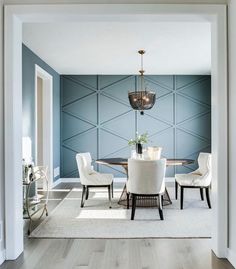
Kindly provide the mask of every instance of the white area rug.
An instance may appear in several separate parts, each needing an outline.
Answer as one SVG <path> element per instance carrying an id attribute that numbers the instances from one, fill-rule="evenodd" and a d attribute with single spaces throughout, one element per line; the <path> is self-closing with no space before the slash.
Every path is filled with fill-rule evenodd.
<path id="1" fill-rule="evenodd" d="M 37 238 L 195 238 L 206 238 L 211 237 L 211 210 L 208 209 L 206 201 L 201 201 L 199 190 L 189 189 L 185 190 L 184 210 L 179 210 L 179 201 L 173 199 L 174 188 L 168 188 L 173 204 L 164 207 L 163 211 L 164 215 L 164 221 L 159 220 L 158 208 L 136 208 L 135 221 L 130 220 L 131 211 L 117 204 L 118 199 L 121 193 L 121 189 L 115 190 L 114 197 L 112 204 L 112 209 L 109 209 L 109 205 L 107 195 L 107 190 L 99 189 L 91 189 L 89 198 L 85 203 L 85 207 L 80 209 L 81 189 L 73 189 L 68 195 L 49 215 L 32 233 L 30 237 Z"/>

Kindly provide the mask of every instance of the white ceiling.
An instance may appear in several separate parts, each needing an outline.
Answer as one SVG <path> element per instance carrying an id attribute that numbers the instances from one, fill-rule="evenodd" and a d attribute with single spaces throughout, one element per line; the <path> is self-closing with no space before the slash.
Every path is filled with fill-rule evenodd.
<path id="1" fill-rule="evenodd" d="M 61 74 L 137 74 L 140 67 L 140 58 L 137 52 L 140 48 L 147 51 L 144 57 L 144 68 L 147 74 L 210 74 L 211 70 L 211 31 L 209 23 L 189 22 L 118 22 L 103 22 L 99 21 L 93 22 L 85 22 L 66 23 L 36 23 L 24 24 L 23 29 L 23 42 L 27 46 L 58 72 Z"/>

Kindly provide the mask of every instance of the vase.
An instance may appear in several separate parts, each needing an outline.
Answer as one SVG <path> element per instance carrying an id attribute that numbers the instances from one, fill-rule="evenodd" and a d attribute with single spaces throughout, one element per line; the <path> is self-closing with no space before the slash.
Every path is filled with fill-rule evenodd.
<path id="1" fill-rule="evenodd" d="M 141 143 L 137 143 L 136 146 L 136 150 L 137 154 L 142 154 L 142 144 Z"/>
<path id="2" fill-rule="evenodd" d="M 161 157 L 162 148 L 160 147 L 155 146 L 153 147 L 148 147 L 148 154 L 150 159 L 153 160 L 159 160 Z"/>

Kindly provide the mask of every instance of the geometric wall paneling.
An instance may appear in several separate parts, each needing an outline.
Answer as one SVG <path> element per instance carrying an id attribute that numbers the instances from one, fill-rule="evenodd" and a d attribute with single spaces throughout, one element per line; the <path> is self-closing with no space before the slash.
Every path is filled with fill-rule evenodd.
<path id="1" fill-rule="evenodd" d="M 69 174 L 73 173 L 77 170 L 77 166 L 75 158 L 76 154 L 77 153 L 66 147 L 62 147 L 62 158 L 61 167 L 63 172 L 62 175 L 63 177 L 67 177 Z"/>
<path id="2" fill-rule="evenodd" d="M 209 107 L 188 97 L 186 97 L 182 95 L 177 94 L 176 97 L 176 117 L 177 123 L 181 123 L 188 119 L 189 119 L 198 115 L 202 113 L 207 112 L 209 111 Z"/>
<path id="3" fill-rule="evenodd" d="M 211 121 L 211 112 L 206 112 L 208 113 L 205 113 L 193 118 L 193 119 L 185 121 L 179 125 L 178 124 L 178 128 L 180 128 L 190 132 L 196 135 L 209 140 L 210 143 L 211 139 L 211 125 L 209 124 Z"/>
<path id="4" fill-rule="evenodd" d="M 70 104 L 70 103 L 75 101 L 76 100 L 86 96 L 94 92 L 94 90 L 90 88 L 86 87 L 82 85 L 77 81 L 74 80 L 67 76 L 62 80 L 63 85 L 62 86 L 64 90 L 63 91 L 62 101 L 62 105 L 65 105 Z"/>
<path id="5" fill-rule="evenodd" d="M 80 152 L 90 152 L 93 159 L 96 159 L 97 157 L 97 129 L 95 128 L 91 130 L 90 130 L 79 135 L 73 137 L 63 142 L 63 146 L 64 146 L 71 149 L 75 152 L 79 153 Z"/>
<path id="6" fill-rule="evenodd" d="M 127 146 L 128 141 L 116 135 L 102 129 L 100 130 L 99 139 L 100 145 L 99 154 L 100 158 L 104 158 L 111 155 L 113 153 L 118 151 L 123 148 Z"/>
<path id="7" fill-rule="evenodd" d="M 166 130 L 162 132 L 161 132 L 149 137 L 150 143 L 147 145 L 154 146 L 158 146 L 162 147 L 162 155 L 167 158 L 173 158 L 174 154 L 174 129 L 172 128 L 170 128 Z"/>
<path id="8" fill-rule="evenodd" d="M 99 85 L 99 89 L 102 90 L 103 90 L 108 87 L 111 87 L 112 85 L 120 82 L 127 79 L 128 77 L 132 77 L 133 76 L 121 75 L 117 75 L 113 76 L 109 75 L 100 75 L 102 76 L 98 76 Z"/>
<path id="9" fill-rule="evenodd" d="M 134 146 L 130 147 L 129 145 L 128 147 L 128 142 L 126 142 L 125 146 L 114 152 L 109 153 L 108 157 L 127 157 L 127 158 L 131 156 L 131 150 L 134 150 L 135 148 Z"/>
<path id="10" fill-rule="evenodd" d="M 62 133 L 63 141 L 81 133 L 82 133 L 94 127 L 94 125 L 90 124 L 89 123 L 79 119 L 64 112 L 63 114 L 62 112 L 62 120 L 63 124 Z"/>
<path id="11" fill-rule="evenodd" d="M 121 115 L 127 112 L 132 110 L 130 106 L 129 105 L 125 105 L 122 103 L 110 97 L 100 94 L 100 104 L 99 108 L 100 122 L 103 123 Z"/>
<path id="12" fill-rule="evenodd" d="M 135 76 L 128 76 L 124 78 L 115 82 L 113 82 L 113 84 L 108 86 L 102 90 L 102 93 L 108 96 L 114 97 L 112 98 L 116 100 L 119 100 L 124 103 L 128 105 L 129 105 L 129 101 L 127 97 L 127 93 L 130 91 L 136 90 L 135 89 Z"/>
<path id="13" fill-rule="evenodd" d="M 131 111 L 127 113 L 113 119 L 109 121 L 102 125 L 101 126 L 102 129 L 106 129 L 128 140 L 134 137 L 135 135 L 135 115 L 134 111 Z"/>
<path id="14" fill-rule="evenodd" d="M 61 76 L 61 161 L 62 175 L 66 177 L 78 176 L 75 156 L 77 152 L 91 151 L 93 160 L 105 157 L 129 157 L 133 147 L 128 147 L 128 140 L 135 136 L 136 130 L 140 133 L 148 132 L 149 140 L 148 146 L 162 146 L 163 157 L 172 158 L 176 157 L 196 159 L 200 151 L 211 152 L 211 84 L 210 76 L 167 76 L 151 75 L 145 76 L 146 86 L 156 91 L 156 103 L 151 110 L 147 110 L 143 116 L 131 109 L 128 99 L 128 91 L 137 89 L 138 75 L 88 75 Z M 94 163 L 95 169 L 97 166 L 100 171 L 112 173 L 119 178 L 124 176 L 122 166 L 107 167 Z M 175 172 L 189 172 L 195 169 L 196 163 L 185 167 L 168 167 L 166 176 L 173 176 Z"/>
<path id="15" fill-rule="evenodd" d="M 174 122 L 174 106 L 173 101 L 174 103 L 174 98 L 173 94 L 168 94 L 168 95 L 158 98 L 157 99 L 155 104 L 152 109 L 145 112 L 145 114 L 150 115 L 155 118 L 158 119 L 159 119 L 169 124 L 173 124 Z"/>
<path id="16" fill-rule="evenodd" d="M 191 84 L 195 84 L 195 82 L 210 76 L 193 75 L 182 75 L 180 76 L 175 76 L 175 82 L 176 90 L 178 90 L 182 88 L 187 86 L 191 86 Z"/>
<path id="17" fill-rule="evenodd" d="M 196 165 L 195 169 L 192 169 L 188 166 L 177 166 L 175 169 L 176 173 L 182 173 L 180 174 L 184 173 L 182 174 L 190 173 L 196 169 L 197 169 L 198 166 Z"/>
<path id="18" fill-rule="evenodd" d="M 210 76 L 206 76 L 208 77 L 203 77 L 203 78 L 197 81 L 196 81 L 190 85 L 184 87 L 177 91 L 180 93 L 191 98 L 204 104 L 211 105 L 211 91 L 208 89 L 211 89 L 211 81 Z"/>
<path id="19" fill-rule="evenodd" d="M 73 75 L 69 75 L 64 77 L 67 77 L 81 85 L 82 85 L 91 89 L 92 90 L 96 91 L 97 89 L 97 76 L 91 75 L 79 75 L 81 76 Z"/>
<path id="20" fill-rule="evenodd" d="M 63 111 L 67 112 L 72 115 L 81 119 L 87 121 L 92 124 L 97 124 L 97 96 L 96 94 L 92 94 L 92 95 L 87 96 L 80 99 L 65 106 L 63 106 Z"/>
<path id="21" fill-rule="evenodd" d="M 186 158 L 193 153 L 201 151 L 202 148 L 204 148 L 209 145 L 209 143 L 205 138 L 204 140 L 200 138 L 195 135 L 188 132 L 182 131 L 184 130 L 177 129 L 176 132 L 176 157 L 181 158 Z"/>
<path id="22" fill-rule="evenodd" d="M 170 128 L 164 131 L 149 137 L 150 142 L 149 145 L 152 146 L 158 146 L 162 147 L 162 156 L 166 158 L 174 158 L 175 154 L 174 153 L 174 129 L 172 128 Z M 174 167 L 170 167 L 172 166 L 166 168 L 166 176 L 169 177 L 173 176 L 175 174 L 175 170 Z"/>
<path id="23" fill-rule="evenodd" d="M 102 165 L 98 165 L 100 166 L 99 171 L 106 173 L 115 173 L 116 178 L 117 177 L 125 177 L 126 175 L 124 169 L 120 166 L 115 166 L 109 167 Z M 127 146 L 128 143 L 126 141 L 126 146 L 120 149 L 119 150 L 109 154 L 109 155 L 105 156 L 109 158 L 116 157 L 130 157 L 131 153 L 131 149 L 132 150 L 135 148 L 133 147 Z"/>
<path id="24" fill-rule="evenodd" d="M 173 84 L 174 76 L 170 75 L 149 75 L 144 77 L 147 78 L 148 81 L 153 81 L 153 83 L 157 83 L 157 85 L 159 85 L 161 87 L 171 90 L 173 89 Z"/>
<path id="25" fill-rule="evenodd" d="M 137 130 L 139 134 L 141 134 L 147 132 L 148 134 L 148 136 L 150 136 L 154 134 L 162 131 L 170 127 L 171 127 L 171 125 L 162 121 L 160 121 L 146 114 L 142 115 L 141 116 L 138 112 L 137 119 Z"/>
<path id="26" fill-rule="evenodd" d="M 123 169 L 121 168 L 123 167 L 117 166 L 111 166 L 99 165 L 99 172 L 104 173 L 110 173 L 116 176 L 117 177 L 126 177 L 126 175 Z"/>
<path id="27" fill-rule="evenodd" d="M 154 91 L 156 94 L 156 98 L 159 98 L 168 94 L 172 92 L 172 88 L 162 87 L 164 86 L 159 85 L 157 81 L 153 82 L 155 81 L 149 79 L 149 77 L 145 77 L 144 84 L 147 89 L 151 91 Z M 139 85 L 139 83 L 137 84 Z M 139 86 L 137 87 L 139 88 Z"/>

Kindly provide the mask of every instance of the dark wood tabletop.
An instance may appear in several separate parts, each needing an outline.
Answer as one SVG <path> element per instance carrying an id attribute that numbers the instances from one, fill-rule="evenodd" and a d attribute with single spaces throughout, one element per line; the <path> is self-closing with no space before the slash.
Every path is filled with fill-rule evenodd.
<path id="1" fill-rule="evenodd" d="M 121 165 L 123 166 L 128 165 L 128 158 L 125 158 L 118 157 L 114 158 L 108 158 L 100 159 L 96 160 L 96 163 L 100 164 L 109 165 Z M 167 159 L 167 163 L 166 164 L 167 166 L 171 166 L 186 165 L 194 163 L 195 160 L 189 159 Z"/>

